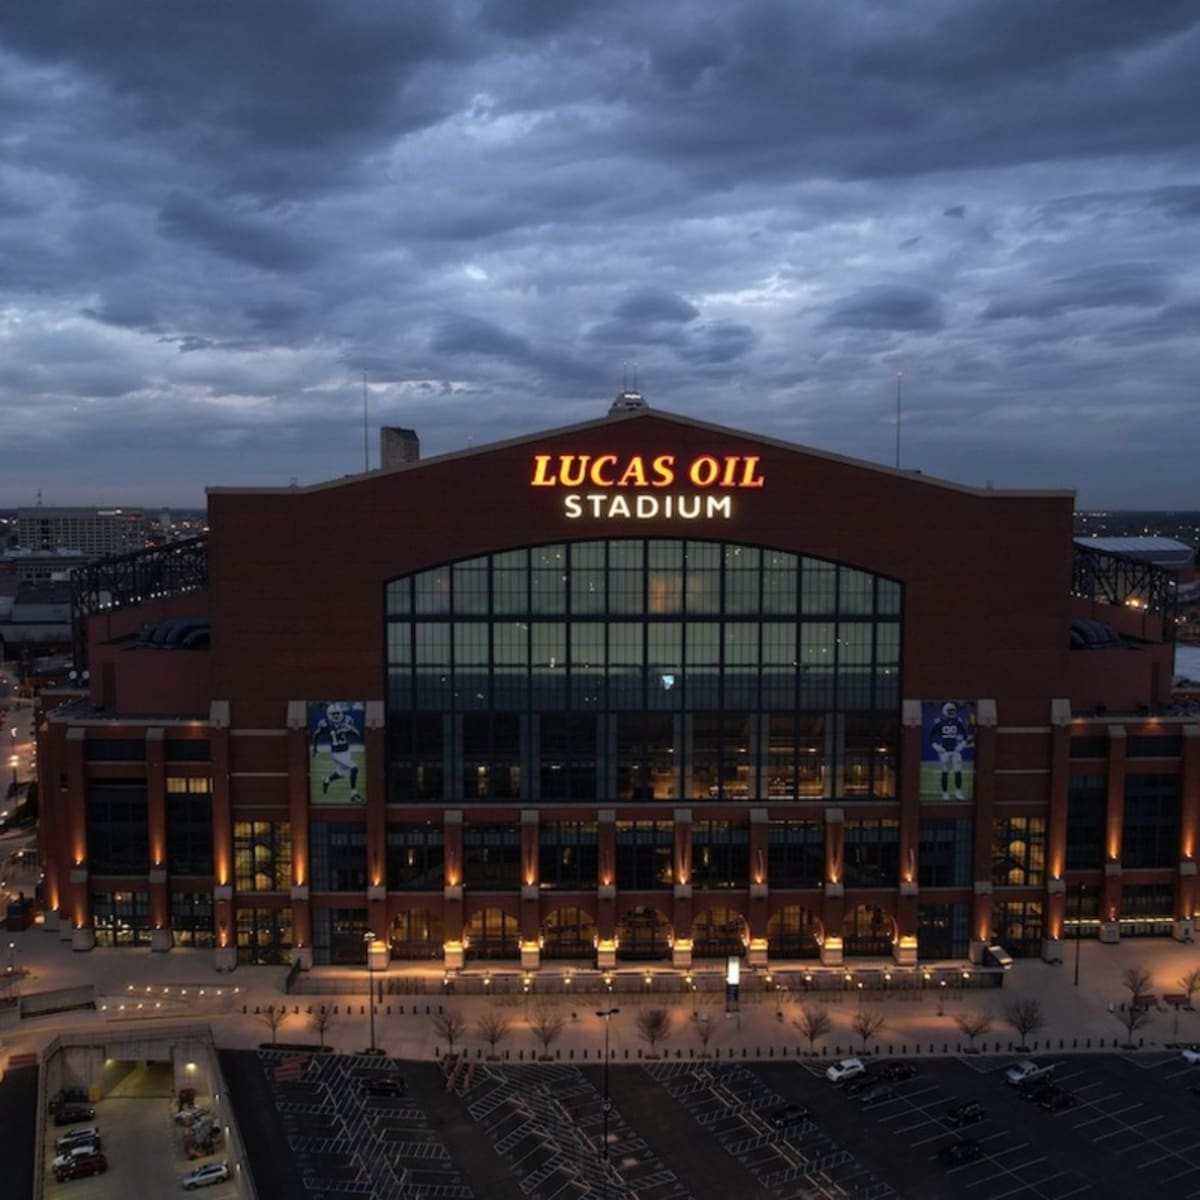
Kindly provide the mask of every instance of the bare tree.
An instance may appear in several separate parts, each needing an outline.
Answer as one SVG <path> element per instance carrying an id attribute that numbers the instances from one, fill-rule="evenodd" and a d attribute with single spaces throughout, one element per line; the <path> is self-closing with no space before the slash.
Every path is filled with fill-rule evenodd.
<path id="1" fill-rule="evenodd" d="M 447 1041 L 449 1054 L 453 1054 L 455 1043 L 463 1037 L 467 1028 L 467 1022 L 461 1011 L 455 1008 L 448 1008 L 433 1018 L 433 1027 L 436 1034 Z"/>
<path id="2" fill-rule="evenodd" d="M 886 1027 L 886 1018 L 881 1012 L 868 1008 L 864 1008 L 857 1013 L 851 1022 L 851 1026 L 854 1031 L 862 1040 L 863 1051 L 865 1052 L 869 1041 L 883 1031 Z"/>
<path id="3" fill-rule="evenodd" d="M 1124 987 L 1130 992 L 1130 1007 L 1137 1006 L 1139 999 L 1148 993 L 1152 985 L 1152 973 L 1142 965 L 1135 965 L 1122 970 L 1122 980 Z"/>
<path id="4" fill-rule="evenodd" d="M 808 1040 L 810 1045 L 810 1054 L 815 1054 L 815 1042 L 826 1036 L 832 1031 L 833 1025 L 831 1016 L 823 1006 L 805 1004 L 802 1009 L 802 1017 L 792 1020 L 792 1024 L 802 1036 Z"/>
<path id="5" fill-rule="evenodd" d="M 988 1012 L 972 1012 L 968 1013 L 960 1013 L 955 1016 L 955 1023 L 964 1036 L 968 1037 L 971 1051 L 973 1051 L 976 1038 L 989 1032 L 992 1026 L 993 1020 L 992 1014 Z"/>
<path id="6" fill-rule="evenodd" d="M 697 1039 L 701 1043 L 702 1056 L 707 1056 L 708 1047 L 716 1032 L 716 1025 L 706 1015 L 693 1021 L 693 1031 Z"/>
<path id="7" fill-rule="evenodd" d="M 552 1044 L 560 1035 L 566 1024 L 566 1018 L 555 1004 L 540 1003 L 535 1007 L 533 1016 L 530 1020 L 530 1027 L 535 1037 L 541 1044 L 544 1057 L 548 1055 Z"/>
<path id="8" fill-rule="evenodd" d="M 1200 967 L 1196 967 L 1178 979 L 1178 984 L 1185 992 L 1189 1009 L 1192 1005 L 1194 993 L 1200 988 Z"/>
<path id="9" fill-rule="evenodd" d="M 336 1017 L 332 1008 L 324 1004 L 311 1011 L 308 1022 L 311 1029 L 319 1034 L 320 1044 L 324 1049 L 326 1034 L 336 1022 Z"/>
<path id="10" fill-rule="evenodd" d="M 497 1045 L 508 1037 L 512 1025 L 510 1017 L 503 1012 L 494 1009 L 480 1016 L 476 1022 L 476 1030 L 480 1038 L 489 1045 L 492 1056 L 496 1053 Z"/>
<path id="11" fill-rule="evenodd" d="M 277 1041 L 277 1033 L 287 1015 L 286 1005 L 278 1006 L 270 1005 L 260 1011 L 257 1015 L 270 1031 L 272 1044 Z"/>
<path id="12" fill-rule="evenodd" d="M 1135 1032 L 1144 1027 L 1150 1020 L 1149 1010 L 1144 1006 L 1131 1003 L 1122 1006 L 1119 1012 L 1115 1014 L 1126 1031 L 1126 1045 L 1132 1044 Z"/>
<path id="13" fill-rule="evenodd" d="M 672 1030 L 672 1015 L 667 1009 L 660 1007 L 650 1007 L 639 1012 L 636 1019 L 638 1036 L 649 1045 L 652 1054 L 657 1044 L 668 1039 Z"/>
<path id="14" fill-rule="evenodd" d="M 1006 1023 L 1018 1033 L 1021 1043 L 1021 1048 L 1024 1049 L 1027 1038 L 1041 1029 L 1046 1025 L 1046 1018 L 1037 999 L 1016 1000 L 1005 1007 L 1004 1014 Z"/>

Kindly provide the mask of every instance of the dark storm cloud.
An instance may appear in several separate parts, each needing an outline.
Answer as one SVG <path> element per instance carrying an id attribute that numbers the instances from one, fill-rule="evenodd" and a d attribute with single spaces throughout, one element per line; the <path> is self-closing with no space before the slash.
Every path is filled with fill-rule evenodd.
<path id="1" fill-rule="evenodd" d="M 989 303 L 983 314 L 984 318 L 1049 317 L 1074 309 L 1124 307 L 1154 307 L 1164 304 L 1170 296 L 1171 286 L 1167 273 L 1162 266 L 1146 263 L 1122 263 L 1093 267 L 1030 289 L 1022 293 L 999 298 Z"/>
<path id="2" fill-rule="evenodd" d="M 430 342 L 433 353 L 441 355 L 477 355 L 521 361 L 530 358 L 530 345 L 524 338 L 517 336 L 482 318 L 462 315 L 445 317 L 439 324 Z"/>
<path id="3" fill-rule="evenodd" d="M 240 214 L 214 204 L 178 194 L 168 196 L 159 214 L 159 224 L 165 236 L 193 243 L 198 247 L 248 265 L 272 271 L 288 271 L 303 268 L 312 260 L 312 249 L 276 226 L 268 216 L 256 214 Z"/>
<path id="4" fill-rule="evenodd" d="M 619 302 L 614 311 L 616 318 L 623 321 L 653 323 L 659 322 L 672 323 L 687 323 L 699 316 L 699 310 L 681 296 L 657 289 L 648 288 L 630 294 Z"/>
<path id="5" fill-rule="evenodd" d="M 690 339 L 685 357 L 700 363 L 723 364 L 742 358 L 753 350 L 758 340 L 752 326 L 734 322 L 715 322 L 695 330 Z"/>
<path id="6" fill-rule="evenodd" d="M 1200 368 L 1191 262 L 1199 206 L 1200 10 L 1179 0 L 1045 4 L 1038 0 L 844 0 L 679 0 L 441 0 L 260 0 L 252 4 L 106 6 L 83 0 L 0 7 L 0 396 L 8 436 L 29 449 L 0 476 L 0 504 L 26 501 L 37 486 L 64 502 L 198 502 L 203 482 L 305 482 L 361 469 L 361 384 L 366 373 L 372 420 L 416 427 L 429 454 L 602 414 L 631 362 L 651 403 L 856 456 L 891 461 L 896 371 L 905 372 L 905 464 L 969 481 L 1046 487 L 1079 482 L 1099 503 L 1143 493 L 1148 503 L 1192 502 L 1195 483 L 1176 452 Z M 1135 405 L 1146 452 L 1131 464 L 1112 435 Z M 1060 475 L 1046 446 L 1062 444 L 1072 430 Z"/>
<path id="7" fill-rule="evenodd" d="M 824 323 L 829 328 L 843 327 L 869 330 L 930 331 L 940 328 L 943 323 L 942 306 L 937 296 L 921 288 L 896 285 L 879 285 L 863 289 L 835 303 Z"/>

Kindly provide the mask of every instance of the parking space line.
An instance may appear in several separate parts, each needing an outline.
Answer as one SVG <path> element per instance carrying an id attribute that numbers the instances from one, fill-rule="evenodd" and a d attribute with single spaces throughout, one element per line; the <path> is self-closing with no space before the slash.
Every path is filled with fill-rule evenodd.
<path id="1" fill-rule="evenodd" d="M 1004 1200 L 1008 1197 L 1021 1194 L 1032 1187 L 1037 1191 L 1054 1180 L 1067 1174 L 1061 1171 L 1042 1179 L 1038 1180 L 1036 1184 L 1022 1182 L 1016 1187 L 1009 1191 L 990 1196 L 988 1200 Z M 1059 1193 L 1054 1193 L 1057 1200 Z"/>
<path id="2" fill-rule="evenodd" d="M 1127 1125 L 1127 1128 L 1132 1131 L 1140 1129 L 1144 1126 L 1167 1119 L 1165 1114 L 1156 1114 L 1139 1122 Z"/>
<path id="3" fill-rule="evenodd" d="M 1116 1120 L 1122 1113 L 1132 1111 L 1144 1106 L 1139 1103 L 1135 1103 L 1124 1108 L 1115 1111 L 1100 1113 L 1094 1117 L 1082 1122 L 1073 1127 L 1076 1129 L 1082 1129 L 1088 1125 L 1098 1123 L 1105 1120 Z M 1095 1104 L 1089 1104 L 1088 1108 L 1095 1108 Z"/>

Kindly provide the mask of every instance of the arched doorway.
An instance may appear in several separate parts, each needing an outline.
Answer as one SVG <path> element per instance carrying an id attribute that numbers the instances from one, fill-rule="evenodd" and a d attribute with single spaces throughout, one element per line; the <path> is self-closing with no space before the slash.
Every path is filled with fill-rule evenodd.
<path id="1" fill-rule="evenodd" d="M 842 930 L 845 955 L 882 957 L 892 955 L 894 936 L 894 925 L 892 917 L 879 906 L 871 905 L 859 905 L 845 916 Z"/>
<path id="2" fill-rule="evenodd" d="M 822 924 L 816 914 L 797 905 L 787 905 L 769 918 L 767 927 L 768 953 L 774 957 L 801 959 L 819 957 L 821 940 L 823 935 Z"/>
<path id="3" fill-rule="evenodd" d="M 473 913 L 464 931 L 466 957 L 470 959 L 519 959 L 519 924 L 517 919 L 498 908 L 486 908 Z"/>
<path id="4" fill-rule="evenodd" d="M 743 955 L 748 941 L 748 929 L 746 920 L 739 912 L 725 908 L 712 908 L 698 915 L 692 924 L 693 955 L 698 958 L 724 958 Z"/>
<path id="5" fill-rule="evenodd" d="M 441 919 L 426 909 L 410 909 L 399 912 L 392 922 L 389 934 L 390 957 L 394 959 L 425 959 L 440 958 L 443 954 L 444 934 Z"/>
<path id="6" fill-rule="evenodd" d="M 542 959 L 579 958 L 592 958 L 595 954 L 596 928 L 591 916 L 583 909 L 570 907 L 552 911 L 546 918 L 542 926 Z"/>
<path id="7" fill-rule="evenodd" d="M 673 932 L 670 921 L 661 911 L 650 907 L 638 907 L 624 915 L 618 925 L 618 956 L 625 960 L 657 960 L 669 957 Z"/>

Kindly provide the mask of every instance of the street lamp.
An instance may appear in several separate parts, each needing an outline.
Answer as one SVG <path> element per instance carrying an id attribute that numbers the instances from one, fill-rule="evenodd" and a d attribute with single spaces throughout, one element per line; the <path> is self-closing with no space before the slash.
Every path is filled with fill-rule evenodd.
<path id="1" fill-rule="evenodd" d="M 370 1018 L 370 1054 L 374 1055 L 376 1050 L 375 1031 L 375 1020 L 374 1009 L 375 1003 L 373 977 L 373 963 L 371 953 L 371 946 L 375 939 L 374 932 L 368 930 L 363 935 L 366 948 L 369 985 L 368 1007 Z"/>
<path id="2" fill-rule="evenodd" d="M 611 1102 L 609 1092 L 609 1043 L 610 1021 L 612 1016 L 619 1014 L 620 1009 L 615 1007 L 604 1010 L 597 1010 L 596 1015 L 605 1021 L 603 1086 L 604 1092 L 602 1107 L 603 1117 L 603 1157 L 607 1165 L 609 1157 L 609 1115 L 611 1108 Z"/>
<path id="3" fill-rule="evenodd" d="M 947 986 L 947 981 L 943 978 L 940 982 L 939 993 L 938 1016 L 944 1015 L 945 1007 L 945 990 Z"/>
<path id="4" fill-rule="evenodd" d="M 1083 899 L 1086 888 L 1085 884 L 1081 882 L 1077 885 L 1078 889 L 1076 912 L 1074 974 L 1073 986 L 1078 987 L 1079 983 L 1080 963 L 1080 952 L 1081 930 L 1083 910 Z"/>
<path id="5" fill-rule="evenodd" d="M 15 796 L 18 785 L 18 758 L 16 740 L 18 736 L 18 732 L 14 724 L 10 729 L 12 741 L 12 748 L 13 752 L 11 758 L 12 774 L 12 791 Z"/>

